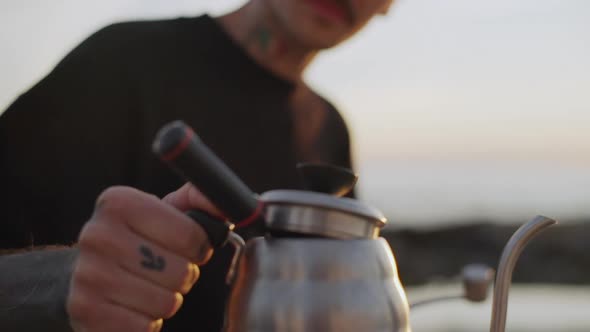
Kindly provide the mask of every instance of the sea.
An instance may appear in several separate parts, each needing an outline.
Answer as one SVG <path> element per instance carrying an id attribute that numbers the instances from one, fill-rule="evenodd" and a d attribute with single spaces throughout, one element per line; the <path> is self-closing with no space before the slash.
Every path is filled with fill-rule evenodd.
<path id="1" fill-rule="evenodd" d="M 357 190 L 360 199 L 379 209 L 388 217 L 388 228 L 435 228 L 453 225 L 486 222 L 501 224 L 520 225 L 537 215 L 544 215 L 558 220 L 562 224 L 590 221 L 590 165 L 558 162 L 510 161 L 435 161 L 381 160 L 358 164 L 359 180 Z M 535 284 L 529 285 L 517 284 L 512 286 L 509 299 L 506 331 L 517 332 L 590 332 L 590 281 L 588 286 Z M 455 300 L 414 308 L 411 313 L 412 332 L 471 332 L 490 331 L 492 293 L 484 303 L 470 303 L 464 300 Z M 425 286 L 408 288 L 407 293 L 410 303 L 439 296 L 461 294 L 461 282 L 457 281 L 443 284 L 434 282 Z"/>

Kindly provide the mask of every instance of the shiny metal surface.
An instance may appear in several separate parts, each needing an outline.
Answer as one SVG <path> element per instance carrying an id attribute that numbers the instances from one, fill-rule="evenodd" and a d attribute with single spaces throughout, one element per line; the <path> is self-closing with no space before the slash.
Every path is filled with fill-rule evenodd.
<path id="1" fill-rule="evenodd" d="M 265 212 L 267 228 L 274 230 L 280 230 L 338 239 L 375 238 L 379 237 L 380 227 L 372 220 L 339 211 L 323 209 L 323 208 L 298 205 L 267 205 Z"/>
<path id="2" fill-rule="evenodd" d="M 244 240 L 241 236 L 231 231 L 228 235 L 228 243 L 234 247 L 234 252 L 228 271 L 226 275 L 226 282 L 229 286 L 233 283 L 236 274 L 239 261 L 244 250 L 246 245 Z"/>
<path id="3" fill-rule="evenodd" d="M 360 216 L 365 218 L 371 220 L 380 227 L 384 226 L 386 222 L 385 216 L 377 209 L 357 200 L 345 197 L 339 197 L 323 193 L 298 190 L 273 190 L 263 193 L 259 198 L 266 205 L 284 204 L 289 205 L 302 205 L 312 207 L 318 207 L 326 209 L 339 211 Z"/>
<path id="4" fill-rule="evenodd" d="M 266 239 L 258 238 L 249 241 L 241 260 L 226 312 L 225 332 L 256 332 L 281 331 L 304 332 L 350 331 L 377 332 L 410 332 L 409 321 L 409 309 L 405 294 L 398 277 L 394 257 L 386 241 L 382 238 L 371 240 L 346 240 L 293 238 Z"/>
<path id="5" fill-rule="evenodd" d="M 260 199 L 264 204 L 267 229 L 286 231 L 340 239 L 378 238 L 380 229 L 386 224 L 386 219 L 381 212 L 359 201 L 347 198 L 341 198 L 321 193 L 293 190 L 274 190 L 263 194 Z"/>
<path id="6" fill-rule="evenodd" d="M 514 268 L 517 261 L 524 248 L 529 241 L 540 232 L 548 227 L 557 223 L 555 220 L 542 216 L 538 216 L 533 219 L 519 228 L 513 235 L 503 250 L 497 272 L 493 300 L 490 332 L 501 332 L 505 331 L 507 309 L 508 293 Z"/>

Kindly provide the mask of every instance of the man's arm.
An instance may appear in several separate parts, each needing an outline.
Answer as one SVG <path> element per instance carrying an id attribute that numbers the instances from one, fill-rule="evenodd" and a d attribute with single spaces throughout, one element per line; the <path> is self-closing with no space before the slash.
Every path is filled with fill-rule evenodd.
<path id="1" fill-rule="evenodd" d="M 64 247 L 53 247 L 24 252 L 7 254 L 7 251 L 0 252 L 0 301 L 0 330 L 7 331 L 32 331 L 61 332 L 72 331 L 67 318 L 65 305 L 72 269 L 77 253 L 77 249 Z"/>

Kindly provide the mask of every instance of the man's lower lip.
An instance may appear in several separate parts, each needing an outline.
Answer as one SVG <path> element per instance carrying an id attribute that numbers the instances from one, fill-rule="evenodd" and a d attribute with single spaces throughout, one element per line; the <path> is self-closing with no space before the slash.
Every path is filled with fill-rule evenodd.
<path id="1" fill-rule="evenodd" d="M 311 6 L 315 11 L 318 14 L 323 17 L 336 21 L 342 22 L 346 22 L 347 20 L 346 14 L 342 8 L 332 2 L 332 0 L 305 0 L 305 2 Z"/>

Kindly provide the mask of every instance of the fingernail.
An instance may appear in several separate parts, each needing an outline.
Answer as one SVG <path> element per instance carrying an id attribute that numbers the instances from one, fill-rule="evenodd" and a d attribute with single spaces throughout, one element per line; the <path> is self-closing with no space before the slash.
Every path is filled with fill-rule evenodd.
<path id="1" fill-rule="evenodd" d="M 150 332 L 159 332 L 161 329 L 163 325 L 163 319 L 159 319 L 151 323 L 150 330 Z"/>
<path id="2" fill-rule="evenodd" d="M 200 270 L 197 264 L 192 264 L 193 272 L 193 276 L 192 281 L 193 285 L 199 278 L 200 274 Z"/>
<path id="3" fill-rule="evenodd" d="M 97 210 L 105 204 L 106 199 L 104 194 L 100 194 L 97 198 L 95 202 L 95 204 L 94 209 Z"/>
<path id="4" fill-rule="evenodd" d="M 188 273 L 182 288 L 183 293 L 188 293 L 188 292 L 192 287 L 198 279 L 200 274 L 200 271 L 197 265 L 192 263 L 189 263 L 189 273 Z"/>
<path id="5" fill-rule="evenodd" d="M 199 264 L 205 264 L 211 257 L 213 253 L 213 250 L 208 241 L 204 241 L 199 248 L 199 252 L 200 254 L 196 263 Z"/>
<path id="6" fill-rule="evenodd" d="M 176 313 L 180 308 L 183 302 L 183 296 L 179 293 L 175 293 L 175 301 L 171 310 L 166 317 L 167 318 L 169 318 L 176 314 Z"/>

